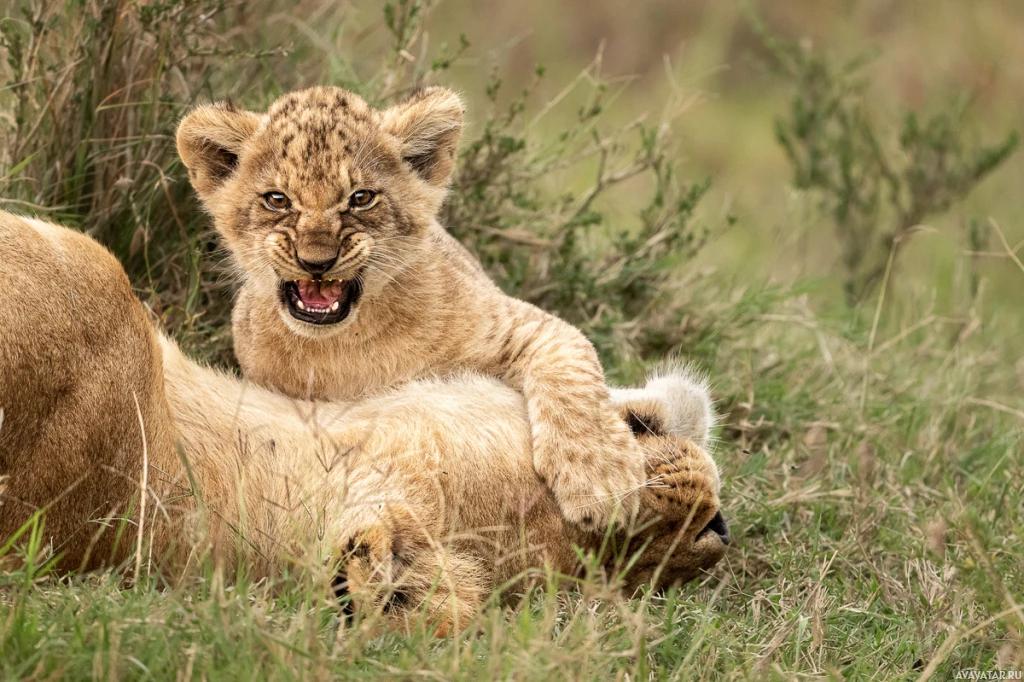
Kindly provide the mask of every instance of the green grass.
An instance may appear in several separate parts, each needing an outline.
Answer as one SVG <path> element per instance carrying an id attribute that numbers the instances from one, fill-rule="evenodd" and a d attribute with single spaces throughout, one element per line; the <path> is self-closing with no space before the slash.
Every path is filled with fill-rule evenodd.
<path id="1" fill-rule="evenodd" d="M 466 680 L 511 676 L 524 679 L 699 678 L 781 679 L 803 674 L 862 679 L 916 679 L 923 668 L 937 664 L 936 679 L 949 679 L 956 669 L 1019 666 L 1024 577 L 1021 418 L 969 400 L 986 393 L 986 353 L 933 342 L 934 333 L 923 333 L 921 342 L 896 344 L 871 362 L 864 403 L 864 350 L 825 323 L 791 312 L 801 323 L 767 321 L 753 343 L 739 342 L 711 365 L 728 414 L 717 455 L 725 473 L 723 496 L 736 541 L 722 565 L 700 582 L 666 594 L 627 601 L 611 598 L 596 585 L 571 596 L 543 590 L 512 609 L 489 608 L 457 639 L 436 641 L 421 633 L 378 636 L 342 622 L 341 609 L 314 585 L 285 579 L 275 586 L 227 581 L 211 568 L 171 590 L 154 578 L 127 590 L 116 574 L 59 580 L 15 570 L 0 576 L 0 667 L 7 677 L 171 677 L 190 670 L 194 679 L 430 676 Z M 825 360 L 819 334 L 832 359 Z"/>
<path id="2" fill-rule="evenodd" d="M 109 4 L 84 2 L 66 19 L 51 17 L 54 42 L 39 42 L 40 70 L 0 92 L 5 129 L 0 194 L 7 207 L 37 212 L 86 229 L 116 250 L 141 296 L 193 353 L 230 365 L 229 287 L 205 219 L 192 199 L 169 138 L 176 117 L 197 98 L 228 94 L 259 108 L 285 89 L 316 81 L 339 82 L 381 102 L 394 96 L 392 83 L 451 80 L 464 86 L 472 113 L 458 195 L 449 209 L 454 231 L 480 254 L 501 285 L 572 318 L 594 336 L 615 378 L 631 381 L 666 353 L 690 354 L 709 371 L 723 418 L 716 453 L 724 475 L 722 496 L 735 541 L 722 564 L 705 578 L 668 594 L 621 599 L 594 583 L 571 595 L 543 589 L 511 607 L 490 606 L 459 637 L 436 641 L 411 622 L 410 632 L 378 636 L 369 623 L 348 623 L 322 586 L 286 577 L 272 585 L 221 574 L 207 563 L 171 589 L 155 574 L 130 587 L 119 571 L 59 579 L 8 549 L 0 568 L 0 671 L 7 679 L 318 679 L 324 678 L 531 679 L 952 679 L 958 669 L 1024 669 L 1024 297 L 1024 271 L 1005 255 L 1020 239 L 1020 155 L 906 246 L 899 274 L 853 309 L 844 303 L 838 249 L 813 196 L 791 190 L 784 158 L 772 140 L 771 121 L 784 112 L 790 92 L 749 65 L 757 59 L 726 48 L 748 37 L 733 7 L 703 10 L 706 35 L 696 41 L 684 78 L 727 60 L 735 75 L 698 83 L 713 90 L 703 106 L 676 105 L 662 160 L 676 165 L 669 181 L 652 171 L 604 191 L 579 221 L 572 221 L 598 170 L 590 135 L 621 145 L 616 165 L 648 159 L 635 132 L 617 133 L 642 110 L 660 112 L 666 93 L 646 72 L 627 90 L 605 77 L 596 90 L 582 83 L 528 131 L 525 126 L 592 55 L 569 51 L 553 31 L 567 15 L 552 2 L 523 11 L 540 33 L 538 52 L 569 56 L 538 83 L 515 54 L 500 53 L 501 89 L 489 99 L 486 50 L 473 47 L 448 71 L 394 59 L 394 37 L 368 7 L 303 3 L 289 22 L 264 6 L 193 2 L 178 13 L 162 8 L 132 36 L 108 32 Z M 969 21 L 955 3 L 945 3 L 926 19 L 929 34 L 891 28 L 873 73 L 879 103 L 897 90 L 893 55 L 925 54 L 912 68 L 938 99 L 950 91 L 926 57 L 940 43 L 953 54 L 967 54 L 955 31 L 961 25 L 982 26 L 986 49 L 1021 31 L 1018 11 L 983 2 Z M 454 2 L 433 14 L 431 55 L 458 50 L 452 27 L 509 53 L 486 19 Z M 851 55 L 872 47 L 870 32 L 809 4 L 807 23 L 792 31 L 834 41 Z M 1005 83 L 972 116 L 986 140 L 1004 133 L 1016 95 Z M 629 259 L 637 234 L 672 224 L 673 247 L 650 257 Z M 107 101 L 119 105 L 92 117 L 82 102 L 102 102 L 127 84 L 146 81 L 147 95 Z M 652 205 L 653 189 L 681 200 L 710 173 L 713 187 L 691 209 L 670 201 Z M 228 40 L 195 17 L 212 10 L 235 29 Z M 971 219 L 986 227 L 982 249 L 972 249 L 963 236 Z M 506 238 L 526 232 L 553 241 L 550 247 L 526 248 Z M 43 81 L 62 103 L 63 118 L 46 117 Z M 529 86 L 521 116 L 502 128 L 502 119 Z M 759 6 L 769 24 L 784 26 L 794 17 Z M 12 152 L 21 94 L 26 97 L 17 157 Z M 98 72 L 91 57 L 109 45 L 115 57 Z M 580 117 L 580 108 L 601 101 L 600 115 Z M 599 278 L 611 263 L 622 268 L 612 281 Z M 543 266 L 551 280 L 529 280 Z M 58 79 L 67 64 L 82 70 Z M 32 24 L 16 19 L 25 38 Z"/>

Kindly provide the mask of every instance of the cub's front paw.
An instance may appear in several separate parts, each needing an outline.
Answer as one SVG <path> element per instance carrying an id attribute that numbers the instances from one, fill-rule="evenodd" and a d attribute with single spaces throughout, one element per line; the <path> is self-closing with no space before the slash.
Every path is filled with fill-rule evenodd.
<path id="1" fill-rule="evenodd" d="M 469 554 L 442 547 L 431 541 L 413 515 L 401 510 L 392 510 L 388 517 L 351 538 L 342 551 L 343 567 L 333 585 L 336 595 L 348 595 L 352 612 L 362 612 L 377 632 L 388 629 L 401 631 L 422 626 L 440 638 L 462 630 L 484 602 L 490 586 L 479 560 Z"/>
<path id="2" fill-rule="evenodd" d="M 624 433 L 614 434 L 608 439 L 583 438 L 578 434 L 561 438 L 555 447 L 541 447 L 536 453 L 536 469 L 551 490 L 564 517 L 569 521 L 590 531 L 601 531 L 610 526 L 619 527 L 627 524 L 635 512 L 640 499 L 640 492 L 646 479 L 643 453 L 634 439 L 623 429 Z"/>

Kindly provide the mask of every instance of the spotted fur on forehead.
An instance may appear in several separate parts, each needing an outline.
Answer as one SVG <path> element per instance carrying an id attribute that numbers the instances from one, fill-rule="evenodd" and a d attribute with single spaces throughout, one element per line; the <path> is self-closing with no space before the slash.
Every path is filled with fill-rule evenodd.
<path id="1" fill-rule="evenodd" d="M 267 112 L 261 136 L 273 149 L 263 150 L 268 153 L 276 152 L 280 160 L 288 165 L 287 173 L 305 185 L 347 173 L 359 175 L 358 164 L 381 146 L 381 113 L 371 107 L 359 96 L 339 88 L 329 87 L 315 87 L 290 93 L 277 100 Z"/>

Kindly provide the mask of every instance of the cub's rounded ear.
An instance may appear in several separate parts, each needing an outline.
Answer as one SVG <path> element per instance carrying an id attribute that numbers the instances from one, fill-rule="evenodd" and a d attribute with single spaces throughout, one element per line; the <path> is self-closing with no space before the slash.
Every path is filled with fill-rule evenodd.
<path id="1" fill-rule="evenodd" d="M 459 96 L 451 90 L 435 86 L 418 91 L 407 100 L 391 107 L 383 113 L 382 130 L 399 139 L 402 146 L 402 158 L 430 185 L 439 188 L 447 186 L 455 164 L 456 149 L 462 134 L 464 106 Z"/>
<path id="2" fill-rule="evenodd" d="M 709 386 L 703 376 L 684 365 L 673 365 L 666 368 L 648 380 L 644 388 L 611 389 L 612 403 L 636 436 L 649 435 L 653 436 L 670 435 L 686 438 L 703 447 L 708 447 L 711 439 L 711 430 L 716 422 Z"/>
<path id="3" fill-rule="evenodd" d="M 626 422 L 634 436 L 661 436 L 666 434 L 668 416 L 668 406 L 657 396 L 651 394 L 644 389 L 626 388 L 611 389 L 611 400 L 620 417 Z"/>
<path id="4" fill-rule="evenodd" d="M 246 142 L 256 133 L 261 121 L 260 116 L 254 113 L 236 109 L 230 104 L 215 104 L 199 107 L 188 114 L 180 123 L 177 130 L 176 142 L 179 155 L 188 169 L 191 183 L 201 197 L 217 190 L 237 168 L 239 156 Z"/>

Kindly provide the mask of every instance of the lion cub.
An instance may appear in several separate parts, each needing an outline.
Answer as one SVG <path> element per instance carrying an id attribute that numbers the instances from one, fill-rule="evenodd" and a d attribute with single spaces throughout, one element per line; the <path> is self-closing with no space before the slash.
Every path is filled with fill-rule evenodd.
<path id="1" fill-rule="evenodd" d="M 595 349 L 575 327 L 529 304 L 503 294 L 468 252 L 436 220 L 454 167 L 464 108 L 458 96 L 444 88 L 429 88 L 386 110 L 376 110 L 354 93 L 331 87 L 317 87 L 281 96 L 264 115 L 222 104 L 199 107 L 180 123 L 176 143 L 194 186 L 240 270 L 243 281 L 233 313 L 235 350 L 246 377 L 295 397 L 352 399 L 420 377 L 472 370 L 496 377 L 523 394 L 532 428 L 535 469 L 554 494 L 567 520 L 589 527 L 608 525 L 617 503 L 631 504 L 644 480 L 643 460 L 626 424 L 614 411 Z"/>

